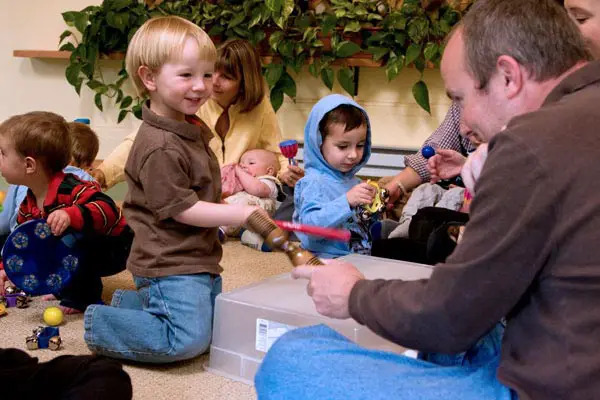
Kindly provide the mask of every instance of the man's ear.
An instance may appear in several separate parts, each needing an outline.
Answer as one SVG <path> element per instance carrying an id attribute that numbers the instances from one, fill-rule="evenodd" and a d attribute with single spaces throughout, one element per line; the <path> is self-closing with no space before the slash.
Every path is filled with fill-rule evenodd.
<path id="1" fill-rule="evenodd" d="M 36 172 L 37 168 L 37 163 L 35 159 L 31 157 L 27 156 L 29 157 L 25 157 L 25 170 L 26 174 L 32 174 Z"/>
<path id="2" fill-rule="evenodd" d="M 142 64 L 138 69 L 137 73 L 141 80 L 144 85 L 149 92 L 156 91 L 156 74 L 148 67 Z"/>
<path id="3" fill-rule="evenodd" d="M 499 72 L 500 77 L 503 81 L 504 89 L 506 95 L 508 99 L 511 99 L 520 93 L 523 87 L 525 78 L 523 69 L 522 69 L 520 64 L 512 57 L 505 55 L 498 57 L 496 67 Z"/>

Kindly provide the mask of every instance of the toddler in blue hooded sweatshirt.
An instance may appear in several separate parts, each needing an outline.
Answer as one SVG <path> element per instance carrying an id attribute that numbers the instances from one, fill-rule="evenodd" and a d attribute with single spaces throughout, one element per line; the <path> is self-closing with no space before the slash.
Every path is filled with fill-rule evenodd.
<path id="1" fill-rule="evenodd" d="M 296 183 L 294 196 L 295 208 L 293 218 L 294 222 L 333 228 L 343 228 L 351 231 L 351 242 L 343 243 L 297 233 L 303 247 L 323 258 L 333 258 L 351 253 L 369 254 L 371 249 L 370 226 L 374 221 L 376 216 L 369 220 L 363 220 L 359 215 L 359 205 L 372 203 L 376 192 L 375 188 L 355 177 L 358 170 L 367 163 L 371 152 L 371 131 L 368 117 L 364 109 L 351 99 L 341 95 L 334 94 L 324 97 L 311 110 L 304 132 L 304 150 L 305 176 Z"/>

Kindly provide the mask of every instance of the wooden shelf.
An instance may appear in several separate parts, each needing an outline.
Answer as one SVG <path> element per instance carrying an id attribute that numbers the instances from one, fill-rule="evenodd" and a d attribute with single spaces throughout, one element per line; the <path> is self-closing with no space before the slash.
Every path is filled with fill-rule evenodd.
<path id="1" fill-rule="evenodd" d="M 13 57 L 33 58 L 52 59 L 70 59 L 71 51 L 45 50 L 13 50 Z M 101 55 L 101 59 L 121 60 L 124 59 L 125 55 L 124 53 L 112 53 L 108 55 Z"/>
<path id="2" fill-rule="evenodd" d="M 13 57 L 36 58 L 40 58 L 63 59 L 67 59 L 71 56 L 69 51 L 58 51 L 36 50 L 13 50 Z"/>
<path id="3" fill-rule="evenodd" d="M 67 51 L 47 50 L 13 50 L 13 57 L 52 59 L 69 59 L 71 52 Z M 337 60 L 333 65 L 344 65 L 352 67 L 382 67 L 382 61 L 374 61 L 369 54 L 360 54 L 356 57 L 349 58 L 342 60 Z M 103 59 L 120 60 L 124 59 L 125 55 L 124 53 L 110 53 L 112 54 L 100 56 Z M 271 64 L 276 57 L 271 56 L 262 56 L 261 59 L 264 64 Z M 309 59 L 307 63 L 311 63 Z"/>

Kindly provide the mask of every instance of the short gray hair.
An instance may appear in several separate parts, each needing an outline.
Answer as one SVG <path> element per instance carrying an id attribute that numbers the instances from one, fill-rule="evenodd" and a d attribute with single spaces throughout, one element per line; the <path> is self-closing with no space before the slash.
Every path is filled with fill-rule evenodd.
<path id="1" fill-rule="evenodd" d="M 554 0 L 477 0 L 462 20 L 460 26 L 464 41 L 466 62 L 470 72 L 479 85 L 479 89 L 485 89 L 495 69 L 498 57 L 505 55 L 512 57 L 528 70 L 534 80 L 541 81 L 560 76 L 580 61 L 592 59 L 583 38 L 576 25 L 571 20 L 564 9 Z"/>

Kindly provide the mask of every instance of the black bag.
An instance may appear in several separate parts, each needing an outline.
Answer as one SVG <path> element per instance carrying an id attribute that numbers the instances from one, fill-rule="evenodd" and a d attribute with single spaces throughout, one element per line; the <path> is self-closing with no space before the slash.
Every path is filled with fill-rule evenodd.
<path id="1" fill-rule="evenodd" d="M 456 246 L 456 241 L 449 235 L 449 230 L 453 232 L 455 228 L 466 224 L 469 218 L 468 214 L 439 207 L 425 207 L 418 210 L 411 220 L 409 227 L 409 238 L 399 238 L 383 239 L 374 241 L 371 254 L 375 256 L 433 265 L 439 262 L 443 262 L 452 252 Z"/>
<path id="2" fill-rule="evenodd" d="M 416 241 L 427 243 L 432 233 L 445 224 L 449 223 L 465 225 L 469 219 L 468 214 L 444 208 L 436 207 L 425 207 L 418 210 L 416 214 L 412 218 L 409 227 L 409 238 Z"/>

